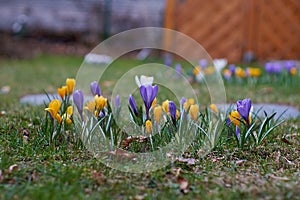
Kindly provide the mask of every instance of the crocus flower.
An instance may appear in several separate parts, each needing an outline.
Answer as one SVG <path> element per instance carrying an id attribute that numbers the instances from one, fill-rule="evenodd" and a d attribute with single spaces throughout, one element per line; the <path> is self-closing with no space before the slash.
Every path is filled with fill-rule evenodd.
<path id="1" fill-rule="evenodd" d="M 199 62 L 199 66 L 203 67 L 201 68 L 206 68 L 208 65 L 208 61 L 205 59 L 201 59 Z"/>
<path id="2" fill-rule="evenodd" d="M 247 75 L 250 77 L 259 77 L 261 74 L 261 70 L 258 68 L 256 68 L 248 67 L 246 73 L 247 71 Z"/>
<path id="3" fill-rule="evenodd" d="M 149 85 L 145 86 L 143 84 L 140 88 L 140 94 L 143 100 L 146 110 L 146 118 L 149 119 L 149 109 L 150 109 L 153 102 L 158 92 L 158 87 L 157 85 L 153 86 Z"/>
<path id="4" fill-rule="evenodd" d="M 185 103 L 183 105 L 184 109 L 187 110 L 188 110 L 190 106 L 194 104 L 195 102 L 193 98 L 188 98 L 190 99 L 187 99 Z"/>
<path id="5" fill-rule="evenodd" d="M 153 83 L 154 78 L 149 76 L 141 75 L 140 79 L 138 76 L 135 76 L 135 80 L 137 85 L 139 86 L 137 87 L 141 87 L 142 85 L 146 86 L 154 84 Z"/>
<path id="6" fill-rule="evenodd" d="M 289 73 L 293 76 L 297 74 L 297 69 L 298 68 L 294 67 L 290 69 Z"/>
<path id="7" fill-rule="evenodd" d="M 158 123 L 160 122 L 162 114 L 162 107 L 160 106 L 158 106 L 154 108 L 153 113 L 155 122 Z"/>
<path id="8" fill-rule="evenodd" d="M 76 82 L 75 79 L 73 79 L 67 78 L 66 80 L 67 92 L 68 94 L 72 94 L 74 87 Z"/>
<path id="9" fill-rule="evenodd" d="M 196 121 L 198 117 L 199 108 L 200 107 L 196 104 L 190 106 L 189 114 L 191 118 L 195 121 Z"/>
<path id="10" fill-rule="evenodd" d="M 237 106 L 237 110 L 244 120 L 245 120 L 248 126 L 250 123 L 250 121 L 249 116 L 252 105 L 251 100 L 249 99 L 245 99 L 243 100 L 238 100 L 236 104 Z"/>
<path id="11" fill-rule="evenodd" d="M 149 120 L 148 119 L 145 123 L 146 130 L 148 134 L 151 134 L 152 132 L 152 122 Z"/>
<path id="12" fill-rule="evenodd" d="M 138 111 L 136 106 L 136 102 L 133 96 L 131 95 L 129 95 L 129 100 L 128 98 L 130 108 L 132 112 L 133 112 L 135 116 L 138 116 Z"/>
<path id="13" fill-rule="evenodd" d="M 214 59 L 213 62 L 214 65 L 216 70 L 217 71 L 221 72 L 223 68 L 227 65 L 227 59 Z"/>
<path id="14" fill-rule="evenodd" d="M 120 105 L 120 97 L 118 94 L 115 98 L 114 104 L 115 108 L 118 108 Z"/>
<path id="15" fill-rule="evenodd" d="M 277 74 L 281 73 L 282 69 L 282 65 L 278 62 L 277 62 L 273 64 L 273 72 Z"/>
<path id="16" fill-rule="evenodd" d="M 235 71 L 235 76 L 241 78 L 245 78 L 247 76 L 246 72 L 242 69 L 243 68 L 237 67 Z"/>
<path id="17" fill-rule="evenodd" d="M 240 130 L 238 126 L 236 126 L 236 132 L 235 133 L 237 138 L 240 139 Z"/>
<path id="18" fill-rule="evenodd" d="M 172 101 L 170 101 L 169 104 L 169 112 L 171 116 L 171 118 L 173 122 L 174 125 L 176 125 L 176 109 L 177 111 L 175 103 Z"/>
<path id="19" fill-rule="evenodd" d="M 213 112 L 218 113 L 218 109 L 216 105 L 214 104 L 210 104 L 209 108 L 213 111 Z"/>
<path id="20" fill-rule="evenodd" d="M 182 70 L 181 63 L 180 65 L 179 63 L 175 65 L 175 69 L 176 73 L 180 76 L 182 74 Z"/>
<path id="21" fill-rule="evenodd" d="M 99 85 L 97 81 L 94 81 L 90 84 L 90 88 L 93 95 L 96 96 L 96 95 L 101 96 L 101 90 Z"/>
<path id="22" fill-rule="evenodd" d="M 229 69 L 225 69 L 223 72 L 223 75 L 226 80 L 229 80 L 231 77 L 232 73 Z"/>
<path id="23" fill-rule="evenodd" d="M 182 97 L 180 101 L 180 105 L 183 106 L 183 105 L 186 101 L 186 98 Z"/>
<path id="24" fill-rule="evenodd" d="M 68 106 L 65 115 L 64 113 L 62 117 L 66 122 L 67 124 L 71 124 L 72 122 L 71 117 L 73 113 L 73 106 Z"/>
<path id="25" fill-rule="evenodd" d="M 102 96 L 95 95 L 97 96 L 94 97 L 95 105 L 96 109 L 101 110 L 105 109 L 104 108 L 107 104 L 107 99 Z"/>
<path id="26" fill-rule="evenodd" d="M 285 62 L 285 67 L 288 72 L 290 72 L 290 71 L 295 65 L 294 61 L 290 60 Z"/>
<path id="27" fill-rule="evenodd" d="M 234 64 L 230 64 L 228 67 L 228 69 L 231 73 L 232 74 L 234 75 L 235 73 L 236 66 Z"/>
<path id="28" fill-rule="evenodd" d="M 54 99 L 49 103 L 48 108 L 44 109 L 49 112 L 52 118 L 57 120 L 60 124 L 62 120 L 62 119 L 60 115 L 58 113 L 60 109 L 61 105 L 61 103 L 58 99 Z"/>
<path id="29" fill-rule="evenodd" d="M 172 60 L 171 56 L 166 56 L 164 60 L 165 65 L 168 67 L 170 67 L 172 64 Z"/>
<path id="30" fill-rule="evenodd" d="M 57 89 L 57 91 L 59 95 L 63 100 L 64 98 L 68 93 L 68 91 L 67 86 L 62 86 L 62 87 Z"/>
<path id="31" fill-rule="evenodd" d="M 271 62 L 267 62 L 265 65 L 265 69 L 268 74 L 274 73 L 273 72 L 273 63 Z"/>
<path id="32" fill-rule="evenodd" d="M 168 113 L 169 111 L 169 103 L 170 101 L 169 100 L 165 100 L 162 104 L 162 107 L 165 113 Z"/>
<path id="33" fill-rule="evenodd" d="M 229 114 L 228 118 L 229 120 L 227 121 L 227 125 L 231 124 L 230 123 L 230 122 L 236 125 L 237 126 L 241 125 L 240 124 L 240 115 L 238 111 L 233 111 Z"/>
<path id="34" fill-rule="evenodd" d="M 83 109 L 84 97 L 82 91 L 80 90 L 76 90 L 73 95 L 73 100 L 75 105 L 77 109 L 79 114 L 80 114 L 82 121 L 83 119 L 82 113 Z"/>

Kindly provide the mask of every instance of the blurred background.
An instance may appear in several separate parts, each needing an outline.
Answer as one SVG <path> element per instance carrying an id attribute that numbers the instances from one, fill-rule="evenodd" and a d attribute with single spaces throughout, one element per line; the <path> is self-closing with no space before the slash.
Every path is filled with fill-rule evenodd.
<path id="1" fill-rule="evenodd" d="M 103 40 L 110 36 L 129 29 L 148 26 L 163 27 L 177 30 L 188 35 L 200 43 L 213 58 L 227 58 L 229 62 L 241 62 L 262 61 L 284 59 L 300 59 L 300 0 L 230 0 L 226 1 L 214 0 L 133 0 L 12 0 L 9 1 L 0 1 L 0 56 L 21 58 L 34 56 L 45 53 L 84 55 Z M 182 44 L 181 49 L 188 48 Z M 166 35 L 165 41 L 169 40 Z"/>

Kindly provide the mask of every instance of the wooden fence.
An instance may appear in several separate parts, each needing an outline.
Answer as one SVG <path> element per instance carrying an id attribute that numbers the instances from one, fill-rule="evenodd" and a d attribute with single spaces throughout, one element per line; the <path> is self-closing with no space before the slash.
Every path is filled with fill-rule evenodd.
<path id="1" fill-rule="evenodd" d="M 259 60 L 280 59 L 300 59 L 300 0 L 201 0 L 167 0 L 165 16 L 165 27 L 174 29 L 186 34 L 194 39 L 204 47 L 213 58 L 227 57 L 230 62 L 237 62 L 242 60 L 244 54 L 252 51 Z M 182 46 L 179 48 L 186 48 Z"/>

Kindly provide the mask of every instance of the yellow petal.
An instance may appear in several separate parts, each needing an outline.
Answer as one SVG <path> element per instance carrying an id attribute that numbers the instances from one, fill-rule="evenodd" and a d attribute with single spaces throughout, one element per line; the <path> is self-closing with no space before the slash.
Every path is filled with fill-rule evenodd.
<path id="1" fill-rule="evenodd" d="M 198 116 L 199 109 L 198 105 L 195 104 L 190 106 L 189 114 L 191 118 L 195 121 L 197 120 Z"/>
<path id="2" fill-rule="evenodd" d="M 158 123 L 159 123 L 162 115 L 162 107 L 160 106 L 158 106 L 154 108 L 153 112 L 154 116 L 154 120 Z"/>
<path id="3" fill-rule="evenodd" d="M 212 111 L 216 113 L 218 113 L 218 110 L 216 105 L 214 104 L 210 104 L 210 106 L 209 106 Z"/>
<path id="4" fill-rule="evenodd" d="M 69 117 L 68 119 L 67 117 L 66 122 L 68 125 L 72 123 L 72 121 Z"/>
<path id="5" fill-rule="evenodd" d="M 154 107 L 156 105 L 157 101 L 157 99 L 155 98 L 152 103 L 151 107 Z"/>
<path id="6" fill-rule="evenodd" d="M 194 104 L 194 102 L 195 102 L 193 98 L 188 98 L 190 99 L 187 99 L 185 103 L 183 105 L 184 109 L 187 110 L 188 110 L 190 106 Z"/>
<path id="7" fill-rule="evenodd" d="M 232 123 L 238 126 L 240 125 L 240 120 L 239 122 L 240 118 L 240 113 L 239 115 L 238 111 L 233 111 L 229 114 L 229 118 Z"/>
<path id="8" fill-rule="evenodd" d="M 102 96 L 99 97 L 97 94 L 94 98 L 95 103 L 95 107 L 99 110 L 102 110 L 107 104 L 107 99 Z"/>
<path id="9" fill-rule="evenodd" d="M 169 100 L 165 100 L 162 104 L 162 108 L 164 111 L 164 112 L 168 113 L 169 111 Z"/>
<path id="10" fill-rule="evenodd" d="M 71 116 L 73 112 L 73 106 L 68 106 L 68 107 L 66 112 L 68 116 Z"/>
<path id="11" fill-rule="evenodd" d="M 58 122 L 59 123 L 63 122 L 62 121 L 62 117 L 58 114 L 57 113 L 55 118 Z"/>
<path id="12" fill-rule="evenodd" d="M 73 79 L 67 78 L 66 80 L 67 92 L 68 94 L 72 94 L 74 87 L 76 82 L 75 79 Z"/>
<path id="13" fill-rule="evenodd" d="M 293 76 L 297 74 L 297 69 L 298 68 L 294 67 L 290 69 L 290 74 Z"/>
<path id="14" fill-rule="evenodd" d="M 57 91 L 59 95 L 62 99 L 67 95 L 67 86 L 62 86 L 62 87 L 57 89 Z"/>
<path id="15" fill-rule="evenodd" d="M 145 124 L 146 130 L 148 134 L 151 134 L 152 132 L 152 122 L 149 120 L 147 120 Z"/>

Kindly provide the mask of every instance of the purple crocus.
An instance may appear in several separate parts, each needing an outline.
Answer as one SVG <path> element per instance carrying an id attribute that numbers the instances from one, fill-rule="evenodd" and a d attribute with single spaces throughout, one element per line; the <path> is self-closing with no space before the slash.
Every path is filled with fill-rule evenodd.
<path id="1" fill-rule="evenodd" d="M 129 95 L 129 104 L 131 111 L 135 114 L 133 115 L 138 116 L 138 111 L 136 106 L 136 102 L 133 96 L 131 95 Z"/>
<path id="2" fill-rule="evenodd" d="M 181 64 L 177 63 L 175 66 L 175 70 L 178 75 L 180 76 L 182 73 L 182 69 Z"/>
<path id="3" fill-rule="evenodd" d="M 171 116 L 173 124 L 176 125 L 176 106 L 174 102 L 172 101 L 170 101 L 169 104 L 169 112 Z"/>
<path id="4" fill-rule="evenodd" d="M 250 111 L 251 109 L 252 103 L 250 99 L 246 99 L 242 100 L 238 100 L 236 104 L 237 106 L 237 110 L 242 117 L 247 123 L 247 125 L 250 125 L 249 118 Z"/>
<path id="5" fill-rule="evenodd" d="M 281 63 L 277 62 L 273 64 L 273 72 L 277 74 L 281 73 L 282 69 L 282 67 Z"/>
<path id="6" fill-rule="evenodd" d="M 156 96 L 158 92 L 158 87 L 157 85 L 153 86 L 149 85 L 145 86 L 143 84 L 140 88 L 140 94 L 143 100 L 146 110 L 146 118 L 149 119 L 149 111 L 151 107 L 152 103 Z"/>
<path id="7" fill-rule="evenodd" d="M 234 64 L 230 64 L 228 67 L 228 69 L 231 73 L 233 76 L 235 73 L 236 66 Z"/>
<path id="8" fill-rule="evenodd" d="M 90 85 L 90 87 L 91 91 L 94 96 L 96 95 L 101 96 L 101 90 L 99 85 L 97 81 L 93 81 Z"/>
<path id="9" fill-rule="evenodd" d="M 240 130 L 238 126 L 236 126 L 236 131 L 235 132 L 236 136 L 238 139 L 239 141 L 240 139 Z"/>
<path id="10" fill-rule="evenodd" d="M 169 67 L 172 65 L 172 60 L 171 56 L 166 56 L 164 60 L 165 65 Z"/>
<path id="11" fill-rule="evenodd" d="M 274 73 L 273 72 L 273 63 L 271 62 L 267 62 L 265 65 L 265 69 L 268 74 Z"/>
<path id="12" fill-rule="evenodd" d="M 288 72 L 290 72 L 290 71 L 295 65 L 294 61 L 290 60 L 285 62 L 285 67 Z"/>
<path id="13" fill-rule="evenodd" d="M 183 108 L 183 104 L 186 102 L 186 98 L 182 97 L 180 101 L 180 105 L 182 109 Z"/>
<path id="14" fill-rule="evenodd" d="M 114 105 L 115 108 L 118 108 L 120 105 L 120 97 L 118 94 L 115 98 Z"/>
<path id="15" fill-rule="evenodd" d="M 82 116 L 83 108 L 84 98 L 83 94 L 81 90 L 76 90 L 73 94 L 73 101 L 77 109 L 79 114 L 80 114 L 82 121 L 83 119 L 83 114 Z"/>
<path id="16" fill-rule="evenodd" d="M 199 66 L 203 68 L 206 68 L 208 65 L 208 61 L 205 59 L 201 59 L 199 62 Z"/>

